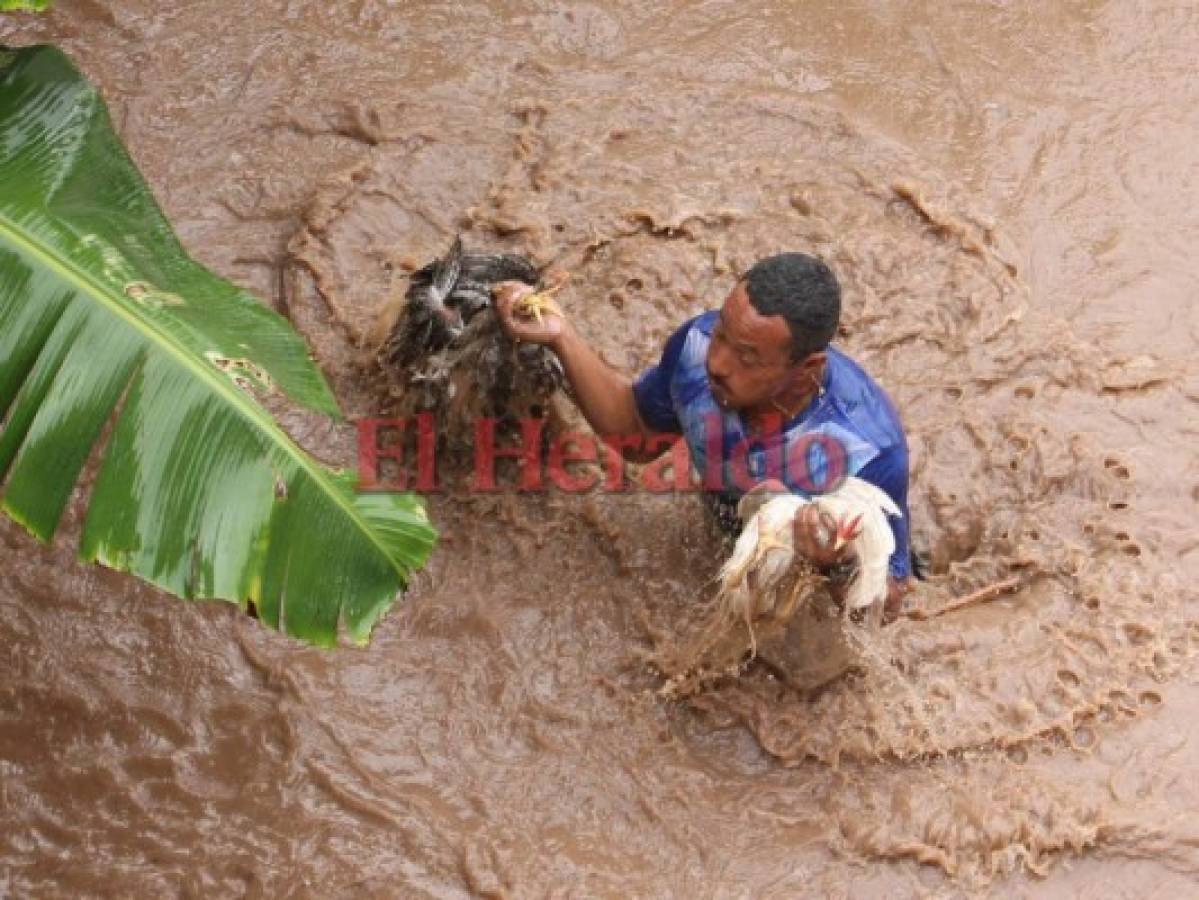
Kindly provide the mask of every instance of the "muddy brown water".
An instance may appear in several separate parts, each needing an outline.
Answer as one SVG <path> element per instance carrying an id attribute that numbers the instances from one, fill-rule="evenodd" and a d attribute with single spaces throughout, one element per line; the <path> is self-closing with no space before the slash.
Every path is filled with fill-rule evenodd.
<path id="1" fill-rule="evenodd" d="M 573 275 L 561 302 L 617 368 L 638 371 L 682 318 L 719 303 L 741 267 L 778 248 L 808 249 L 827 257 L 846 287 L 843 344 L 895 395 L 912 442 L 914 527 L 938 574 L 912 601 L 927 606 L 1017 573 L 1021 590 L 974 608 L 888 628 L 857 672 L 803 697 L 758 667 L 685 703 L 662 699 L 646 656 L 698 621 L 722 545 L 694 495 L 438 494 L 429 503 L 445 538 L 407 598 L 383 620 L 369 648 L 319 652 L 266 632 L 228 606 L 177 603 L 125 576 L 74 562 L 79 497 L 64 531 L 49 548 L 0 521 L 0 896 L 638 896 L 1193 895 L 1199 869 L 1199 689 L 1196 685 L 1199 438 L 1199 214 L 1199 8 L 1188 2 L 786 3 L 274 2 L 253 5 L 65 0 L 50 15 L 0 17 L 0 41 L 60 43 L 104 90 L 120 133 L 195 255 L 286 313 L 309 337 L 348 414 L 378 414 L 390 403 L 357 366 L 403 289 L 403 273 L 462 233 L 470 246 L 511 248 Z M 353 460 L 352 432 L 296 416 L 288 422 L 303 444 L 330 461 Z"/>

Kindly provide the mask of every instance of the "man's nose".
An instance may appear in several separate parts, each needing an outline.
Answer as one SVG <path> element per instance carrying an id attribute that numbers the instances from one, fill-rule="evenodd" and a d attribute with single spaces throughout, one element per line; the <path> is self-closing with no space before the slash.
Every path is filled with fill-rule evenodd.
<path id="1" fill-rule="evenodd" d="M 710 347 L 707 359 L 707 366 L 709 377 L 716 379 L 725 379 L 731 372 L 731 359 L 729 355 L 723 352 L 717 347 Z"/>

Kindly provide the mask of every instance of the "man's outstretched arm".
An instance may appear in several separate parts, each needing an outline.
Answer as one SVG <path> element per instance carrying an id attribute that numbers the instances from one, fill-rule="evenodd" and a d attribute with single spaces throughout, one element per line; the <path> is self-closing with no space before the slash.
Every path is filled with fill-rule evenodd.
<path id="1" fill-rule="evenodd" d="M 611 368 L 563 316 L 545 312 L 541 321 L 520 317 L 515 310 L 516 300 L 534 289 L 520 282 L 505 282 L 495 287 L 496 308 L 502 325 L 512 339 L 548 346 L 559 357 L 580 410 L 594 431 L 602 437 L 621 439 L 617 445 L 623 458 L 631 462 L 648 462 L 666 450 L 666 442 L 649 442 L 657 433 L 645 425 L 638 413 L 631 380 Z M 658 446 L 655 452 L 646 452 L 646 446 Z"/>

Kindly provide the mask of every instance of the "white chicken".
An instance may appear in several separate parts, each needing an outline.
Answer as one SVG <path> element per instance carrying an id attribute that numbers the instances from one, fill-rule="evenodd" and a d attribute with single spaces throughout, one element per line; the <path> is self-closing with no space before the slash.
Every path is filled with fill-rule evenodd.
<path id="1" fill-rule="evenodd" d="M 730 558 L 721 566 L 718 606 L 728 617 L 742 620 L 749 629 L 752 648 L 756 651 L 754 624 L 767 616 L 775 620 L 791 616 L 801 593 L 795 583 L 795 555 L 793 521 L 801 507 L 812 503 L 838 523 L 833 545 L 838 549 L 849 545 L 857 565 L 846 592 L 846 613 L 869 608 L 879 619 L 887 594 L 888 561 L 896 546 L 887 515 L 898 516 L 902 512 L 885 492 L 866 481 L 850 476 L 835 490 L 810 499 L 792 494 L 749 493 L 742 499 L 738 512 L 746 523 Z"/>
<path id="2" fill-rule="evenodd" d="M 836 490 L 811 498 L 757 489 L 744 496 L 737 511 L 746 523 L 729 559 L 721 566 L 716 603 L 702 625 L 679 646 L 669 646 L 655 655 L 655 662 L 669 678 L 660 690 L 666 696 L 682 698 L 712 680 L 739 673 L 748 659 L 757 658 L 759 645 L 775 652 L 802 604 L 817 602 L 823 577 L 811 565 L 804 565 L 794 546 L 794 518 L 803 506 L 813 503 L 837 523 L 833 541 L 837 548 L 849 546 L 857 564 L 847 587 L 844 613 L 867 609 L 867 623 L 878 627 L 887 594 L 888 561 L 896 546 L 887 515 L 902 515 L 898 507 L 880 488 L 851 476 Z M 823 672 L 818 659 L 803 662 Z"/>

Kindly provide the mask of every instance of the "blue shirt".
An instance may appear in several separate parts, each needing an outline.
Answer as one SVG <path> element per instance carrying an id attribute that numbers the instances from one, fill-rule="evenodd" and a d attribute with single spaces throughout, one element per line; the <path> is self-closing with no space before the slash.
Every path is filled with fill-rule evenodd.
<path id="1" fill-rule="evenodd" d="M 893 499 L 903 515 L 890 517 L 896 547 L 888 565 L 891 576 L 902 578 L 910 574 L 907 494 L 909 473 L 907 444 L 896 408 L 881 387 L 853 360 L 830 345 L 821 392 L 798 414 L 751 436 L 738 412 L 721 408 L 711 393 L 706 367 L 706 355 L 718 311 L 709 311 L 687 322 L 670 337 L 659 362 L 638 376 L 632 388 L 642 422 L 656 431 L 684 435 L 693 465 L 706 491 L 716 491 L 735 501 L 758 481 L 776 477 L 795 493 L 808 496 L 835 488 L 846 475 L 854 475 L 879 487 Z"/>

